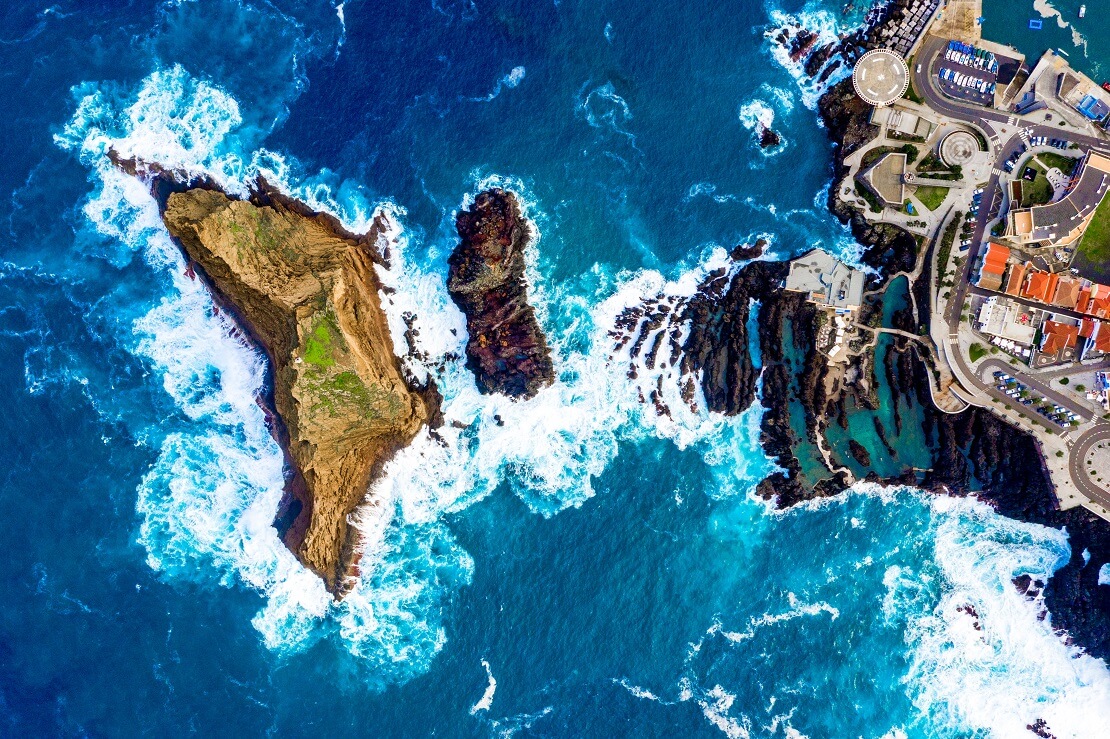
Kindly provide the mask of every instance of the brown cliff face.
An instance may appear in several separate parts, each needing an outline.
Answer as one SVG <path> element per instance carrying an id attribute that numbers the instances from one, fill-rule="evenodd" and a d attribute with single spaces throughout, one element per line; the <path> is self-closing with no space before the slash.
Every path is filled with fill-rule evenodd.
<path id="1" fill-rule="evenodd" d="M 347 523 L 350 514 L 367 501 L 368 487 L 392 453 L 408 444 L 434 411 L 434 390 L 424 394 L 410 386 L 401 372 L 378 295 L 373 243 L 385 224 L 377 220 L 366 238 L 348 234 L 327 219 L 285 199 L 263 195 L 252 202 L 230 199 L 221 192 L 200 188 L 169 194 L 163 216 L 167 227 L 204 274 L 220 302 L 228 306 L 271 360 L 275 434 L 285 451 L 292 471 L 280 520 L 286 543 L 304 565 L 321 575 L 330 591 L 340 597 L 351 587 L 357 563 L 357 531 Z"/>
<path id="2" fill-rule="evenodd" d="M 479 194 L 471 208 L 458 214 L 455 224 L 461 241 L 449 258 L 448 292 L 466 316 L 468 335 L 467 351 L 468 366 L 474 374 L 480 391 L 487 394 L 499 393 L 516 398 L 530 398 L 554 380 L 554 370 L 544 335 L 527 297 L 524 251 L 532 237 L 530 225 L 524 217 L 515 197 L 505 190 L 492 189 Z"/>

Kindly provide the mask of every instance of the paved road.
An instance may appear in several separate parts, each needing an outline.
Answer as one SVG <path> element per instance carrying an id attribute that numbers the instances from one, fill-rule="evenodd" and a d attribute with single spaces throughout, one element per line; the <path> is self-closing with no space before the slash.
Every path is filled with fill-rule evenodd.
<path id="1" fill-rule="evenodd" d="M 1039 414 L 1030 406 L 1025 406 L 1006 395 L 997 391 L 993 376 L 993 371 L 1000 371 L 1015 377 L 1051 401 L 1069 410 L 1087 421 L 1091 420 L 1094 414 L 1085 406 L 1074 399 L 1055 390 L 1036 376 L 1025 373 L 1002 360 L 996 359 L 987 359 L 980 365 L 978 377 L 992 394 L 1016 406 L 1019 411 L 1037 421 L 1052 423 Z"/>
<path id="2" fill-rule="evenodd" d="M 1069 472 L 1072 479 L 1083 495 L 1096 502 L 1110 511 L 1110 493 L 1093 482 L 1088 475 L 1085 460 L 1092 447 L 1101 442 L 1110 440 L 1110 424 L 1100 424 L 1082 435 L 1075 443 L 1071 450 L 1069 461 Z"/>
<path id="3" fill-rule="evenodd" d="M 1071 365 L 1060 369 L 1037 372 L 1036 377 L 1041 380 L 1052 379 L 1076 374 L 1082 372 L 1089 372 L 1110 370 L 1110 357 L 1094 363 L 1078 365 Z"/>
<path id="4" fill-rule="evenodd" d="M 1020 131 L 1025 130 L 1028 136 L 1043 136 L 1063 138 L 1082 146 L 1105 149 L 1109 148 L 1107 140 L 1070 131 L 1062 132 L 1059 127 L 1033 124 L 993 109 L 961 103 L 945 96 L 934 84 L 933 69 L 946 44 L 945 40 L 927 35 L 916 56 L 919 61 L 910 72 L 914 87 L 930 108 L 949 117 L 977 127 L 988 136 L 996 163 L 1005 161 L 1025 144 Z M 948 327 L 949 355 L 966 377 L 973 382 L 981 382 L 967 364 L 959 350 L 957 338 L 963 304 L 971 287 L 970 279 L 989 221 L 991 208 L 983 206 L 977 217 L 971 243 L 954 294 L 945 311 L 944 317 Z M 1069 474 L 1076 487 L 1089 499 L 1110 510 L 1110 492 L 1096 485 L 1088 476 L 1084 461 L 1087 453 L 1094 444 L 1110 438 L 1110 424 L 1099 423 L 1076 440 L 1069 457 Z M 1091 413 L 1033 377 L 997 360 L 989 360 L 983 364 L 984 372 L 999 369 L 1018 378 L 1050 399 L 1084 418 L 1091 419 Z M 999 189 L 1000 169 L 995 166 L 984 191 L 983 203 L 993 203 Z M 1004 125 L 1019 126 L 1019 132 L 1012 135 L 1004 142 L 1000 141 L 999 130 Z M 994 390 L 992 381 L 976 388 L 991 395 L 1005 397 Z M 1021 412 L 1040 420 L 1040 416 L 1025 406 L 1015 404 Z"/>

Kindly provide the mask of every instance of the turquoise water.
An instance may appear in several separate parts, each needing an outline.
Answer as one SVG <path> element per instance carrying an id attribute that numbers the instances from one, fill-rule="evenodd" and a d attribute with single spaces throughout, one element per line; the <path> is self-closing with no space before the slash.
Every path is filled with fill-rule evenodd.
<path id="1" fill-rule="evenodd" d="M 750 494 L 773 467 L 758 449 L 759 406 L 734 420 L 682 409 L 667 420 L 640 404 L 606 333 L 621 308 L 660 293 L 681 295 L 733 245 L 764 233 L 778 259 L 821 245 L 850 259 L 859 248 L 823 208 L 832 152 L 810 106 L 816 91 L 779 63 L 764 34 L 793 13 L 833 34 L 849 24 L 832 5 L 432 2 L 394 5 L 212 1 L 188 3 L 74 3 L 46 9 L 6 7 L 0 48 L 8 228 L 0 228 L 0 423 L 5 431 L 0 616 L 0 734 L 13 736 L 248 735 L 431 735 L 964 736 L 993 730 L 1004 737 L 1043 717 L 1059 736 L 1104 733 L 1110 687 L 1105 665 L 1068 645 L 1010 583 L 1016 574 L 1046 579 L 1071 555 L 1066 533 L 1005 519 L 979 503 L 866 487 L 822 503 L 776 513 Z M 144 186 L 115 171 L 104 158 L 109 147 L 212 178 L 239 192 L 257 172 L 360 229 L 383 207 L 396 227 L 388 312 L 395 332 L 406 309 L 417 313 L 426 353 L 442 359 L 461 348 L 463 323 L 443 287 L 454 212 L 481 188 L 499 183 L 520 193 L 540 235 L 530 273 L 533 297 L 554 349 L 559 382 L 528 403 L 481 396 L 457 360 L 410 367 L 434 376 L 445 394 L 446 446 L 421 438 L 393 462 L 377 489 L 382 513 L 359 520 L 368 542 L 363 579 L 348 600 L 336 605 L 280 544 L 270 524 L 282 489 L 281 458 L 254 400 L 264 376 L 263 360 L 239 344 L 201 287 L 187 277 Z M 755 122 L 770 120 L 786 143 L 767 155 L 754 143 Z"/>

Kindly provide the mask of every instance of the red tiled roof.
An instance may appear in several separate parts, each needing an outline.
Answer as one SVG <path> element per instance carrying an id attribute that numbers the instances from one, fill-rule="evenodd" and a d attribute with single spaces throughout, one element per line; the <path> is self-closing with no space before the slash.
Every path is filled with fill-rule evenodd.
<path id="1" fill-rule="evenodd" d="M 1097 351 L 1110 355 L 1110 323 L 1104 322 L 1100 322 L 1098 330 L 1095 338 L 1094 347 Z"/>
<path id="2" fill-rule="evenodd" d="M 1083 287 L 1080 291 L 1076 306 L 1076 310 L 1081 313 L 1086 313 L 1091 302 L 1091 291 L 1090 287 Z"/>
<path id="3" fill-rule="evenodd" d="M 1035 270 L 1031 270 L 1026 281 L 1022 294 L 1025 297 L 1041 302 L 1048 303 L 1050 297 L 1055 293 L 1056 285 L 1059 279 L 1056 275 Z"/>
<path id="4" fill-rule="evenodd" d="M 1046 354 L 1055 354 L 1065 348 L 1074 348 L 1078 342 L 1079 327 L 1060 323 L 1049 320 L 1044 323 L 1043 330 L 1044 334 L 1041 347 L 1041 351 Z"/>
<path id="5" fill-rule="evenodd" d="M 991 242 L 984 257 L 982 272 L 994 274 L 1000 276 L 1004 273 L 1006 265 L 1010 254 L 1009 249 L 993 242 Z"/>
<path id="6" fill-rule="evenodd" d="M 1052 299 L 1052 304 L 1060 307 L 1069 308 L 1075 308 L 1080 287 L 1080 283 L 1075 279 L 1067 277 L 1063 277 L 1058 280 L 1056 289 Z"/>
<path id="7" fill-rule="evenodd" d="M 1020 294 L 1021 287 L 1025 277 L 1027 268 L 1026 265 L 1018 264 L 1013 264 L 1010 268 L 1005 285 L 1005 290 L 1006 294 L 1016 296 Z"/>
<path id="8" fill-rule="evenodd" d="M 1094 319 L 1089 318 L 1085 318 L 1081 320 L 1079 336 L 1083 338 L 1090 338 L 1093 336 L 1098 325 Z"/>
<path id="9" fill-rule="evenodd" d="M 1110 318 L 1110 297 L 1093 299 L 1085 312 L 1099 318 Z"/>

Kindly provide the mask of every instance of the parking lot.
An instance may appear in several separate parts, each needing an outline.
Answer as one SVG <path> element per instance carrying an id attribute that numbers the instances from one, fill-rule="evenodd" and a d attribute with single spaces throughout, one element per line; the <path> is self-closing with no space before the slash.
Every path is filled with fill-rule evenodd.
<path id="1" fill-rule="evenodd" d="M 1015 405 L 1020 405 L 1061 429 L 1076 427 L 1086 419 L 1063 406 L 1046 397 L 1035 388 L 1000 370 L 995 370 L 992 374 L 995 391 L 1008 398 Z"/>
<path id="2" fill-rule="evenodd" d="M 942 51 L 938 59 L 939 63 L 935 71 L 938 86 L 947 96 L 966 102 L 989 107 L 993 106 L 998 86 L 1007 84 L 1013 77 L 1013 60 L 1006 58 L 961 42 L 950 41 Z"/>

